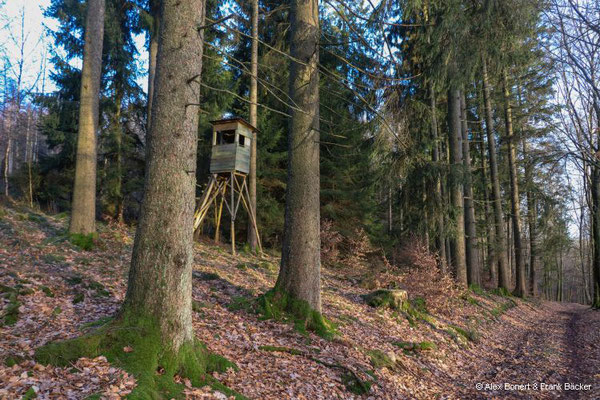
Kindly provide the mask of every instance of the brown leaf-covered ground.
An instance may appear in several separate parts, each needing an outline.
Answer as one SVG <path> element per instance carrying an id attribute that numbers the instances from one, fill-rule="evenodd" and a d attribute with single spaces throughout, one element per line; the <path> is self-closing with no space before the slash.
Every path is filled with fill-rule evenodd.
<path id="1" fill-rule="evenodd" d="M 580 305 L 521 301 L 489 294 L 463 293 L 450 299 L 449 308 L 410 323 L 404 314 L 388 309 L 375 309 L 366 305 L 360 295 L 370 292 L 362 287 L 370 267 L 324 269 L 323 298 L 325 316 L 338 325 L 339 336 L 332 341 L 298 333 L 291 324 L 261 319 L 252 312 L 252 300 L 273 286 L 277 273 L 277 258 L 271 256 L 260 259 L 243 255 L 232 258 L 223 247 L 198 243 L 195 262 L 194 297 L 195 302 L 194 325 L 197 336 L 212 350 L 227 357 L 239 366 L 239 370 L 215 375 L 223 383 L 252 399 L 424 399 L 553 398 L 600 399 L 600 314 Z M 127 395 L 135 386 L 135 378 L 111 365 L 102 357 L 80 360 L 68 368 L 38 365 L 32 358 L 35 348 L 48 342 L 77 336 L 94 327 L 89 324 L 115 313 L 124 296 L 133 234 L 129 229 L 102 225 L 94 249 L 87 251 L 75 247 L 63 238 L 66 218 L 52 217 L 14 206 L 4 208 L 0 221 L 0 282 L 3 293 L 0 304 L 4 313 L 11 306 L 7 292 L 17 287 L 20 305 L 16 323 L 0 327 L 0 399 L 19 399 L 28 391 L 43 399 L 81 399 L 97 393 L 103 398 L 117 399 Z M 360 395 L 350 392 L 343 382 L 353 373 L 371 385 L 369 393 Z M 188 398 L 226 398 L 206 387 L 185 389 Z M 585 390 L 567 390 L 566 383 L 589 385 Z M 383 280 L 395 279 L 395 271 L 384 272 Z M 423 343 L 432 348 L 419 351 L 412 343 Z M 409 280 L 403 284 L 414 299 Z M 272 351 L 280 347 L 294 351 Z"/>

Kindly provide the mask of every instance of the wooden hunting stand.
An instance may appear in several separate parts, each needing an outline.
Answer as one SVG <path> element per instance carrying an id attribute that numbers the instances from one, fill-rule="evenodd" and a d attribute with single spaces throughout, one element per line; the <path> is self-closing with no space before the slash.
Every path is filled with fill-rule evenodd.
<path id="1" fill-rule="evenodd" d="M 263 252 L 256 221 L 256 214 L 250 202 L 247 180 L 250 164 L 250 150 L 253 137 L 257 129 L 241 118 L 235 118 L 216 121 L 211 121 L 213 128 L 212 149 L 210 167 L 211 176 L 204 192 L 198 202 L 194 217 L 194 232 L 200 228 L 212 205 L 215 205 L 215 240 L 218 241 L 220 236 L 220 227 L 224 204 L 231 217 L 231 244 L 232 254 L 236 254 L 235 245 L 235 220 L 241 203 L 246 210 L 252 226 L 256 234 L 260 252 Z"/>

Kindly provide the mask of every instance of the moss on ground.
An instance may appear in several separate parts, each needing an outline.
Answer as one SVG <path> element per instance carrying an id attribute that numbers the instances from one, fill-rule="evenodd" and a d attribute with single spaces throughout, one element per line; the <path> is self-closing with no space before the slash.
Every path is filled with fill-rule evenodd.
<path id="1" fill-rule="evenodd" d="M 461 337 L 467 342 L 478 342 L 479 338 L 479 332 L 472 328 L 462 328 L 458 326 L 454 325 L 449 325 L 449 329 L 453 330 L 457 335 Z M 455 337 L 456 340 L 456 334 L 454 337 Z"/>
<path id="2" fill-rule="evenodd" d="M 285 352 L 294 355 L 302 355 L 305 353 L 300 350 L 288 347 L 280 346 L 276 346 L 267 345 L 263 346 L 259 346 L 259 350 L 274 352 Z"/>
<path id="3" fill-rule="evenodd" d="M 508 310 L 516 306 L 517 304 L 514 300 L 509 298 L 508 301 L 502 303 L 493 308 L 490 312 L 493 317 L 497 318 L 503 314 Z"/>
<path id="4" fill-rule="evenodd" d="M 437 346 L 432 342 L 425 341 L 421 342 L 393 342 L 392 344 L 402 349 L 404 354 L 408 354 L 419 353 L 423 351 L 429 351 L 436 350 Z"/>
<path id="5" fill-rule="evenodd" d="M 89 251 L 93 249 L 95 246 L 97 238 L 97 234 L 93 233 L 85 235 L 85 234 L 73 233 L 68 235 L 69 241 L 75 246 L 83 250 Z"/>
<path id="6" fill-rule="evenodd" d="M 257 310 L 264 319 L 272 319 L 292 322 L 297 330 L 305 335 L 309 330 L 326 339 L 331 340 L 337 335 L 336 327 L 319 312 L 311 308 L 307 301 L 298 299 L 279 289 L 272 289 L 259 298 Z"/>
<path id="7" fill-rule="evenodd" d="M 53 292 L 49 287 L 45 286 L 40 286 L 39 289 L 48 297 L 55 297 L 54 293 Z"/>
<path id="8" fill-rule="evenodd" d="M 361 296 L 369 306 L 377 308 L 389 308 L 397 310 L 400 310 L 407 299 L 406 292 L 401 290 L 394 290 L 380 289 L 371 293 Z"/>
<path id="9" fill-rule="evenodd" d="M 33 388 L 34 387 L 30 387 L 21 398 L 21 400 L 28 400 L 37 398 L 37 394 Z"/>
<path id="10" fill-rule="evenodd" d="M 0 292 L 2 296 L 8 299 L 8 304 L 4 308 L 3 312 L 0 315 L 0 325 L 5 325 L 9 326 L 14 325 L 17 321 L 19 317 L 19 309 L 22 304 L 18 299 L 18 295 L 19 293 L 18 289 L 9 287 L 8 286 L 0 285 Z"/>
<path id="11" fill-rule="evenodd" d="M 182 391 L 184 386 L 174 381 L 174 375 L 188 378 L 196 388 L 208 385 L 228 395 L 233 395 L 238 399 L 245 398 L 217 382 L 209 373 L 215 371 L 223 372 L 228 368 L 237 368 L 234 364 L 222 357 L 209 352 L 204 344 L 198 341 L 182 345 L 177 353 L 168 350 L 162 344 L 158 325 L 154 319 L 149 317 L 131 317 L 125 314 L 104 324 L 94 331 L 74 339 L 48 344 L 36 350 L 35 359 L 42 364 L 51 364 L 57 366 L 67 366 L 81 357 L 93 358 L 103 354 L 114 365 L 134 375 L 139 384 L 127 398 L 134 399 L 146 399 L 183 398 Z"/>
<path id="12" fill-rule="evenodd" d="M 372 384 L 371 382 L 362 380 L 354 374 L 348 373 L 342 373 L 341 379 L 343 384 L 349 392 L 359 395 L 363 395 L 369 393 L 371 388 Z"/>
<path id="13" fill-rule="evenodd" d="M 387 354 L 380 350 L 377 349 L 373 350 L 369 350 L 365 353 L 369 356 L 370 362 L 373 367 L 377 369 L 386 368 L 392 369 L 396 365 L 396 361 Z"/>

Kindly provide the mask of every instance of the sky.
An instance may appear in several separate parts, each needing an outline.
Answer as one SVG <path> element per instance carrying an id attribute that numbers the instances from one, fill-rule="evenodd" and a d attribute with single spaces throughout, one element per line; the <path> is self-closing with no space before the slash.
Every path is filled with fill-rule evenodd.
<path id="1" fill-rule="evenodd" d="M 0 9 L 0 48 L 9 60 L 19 60 L 19 51 L 22 36 L 25 40 L 24 88 L 34 87 L 35 92 L 41 91 L 43 80 L 40 76 L 44 59 L 48 57 L 48 49 L 52 45 L 51 41 L 46 35 L 46 29 L 56 29 L 58 25 L 55 20 L 44 17 L 43 12 L 50 4 L 50 0 L 0 0 L 0 4 L 5 3 Z M 135 40 L 140 54 L 138 62 L 144 72 L 147 68 L 147 53 L 144 49 L 144 35 L 138 35 Z M 142 74 L 137 81 L 144 91 L 147 87 L 147 78 Z M 46 93 L 55 89 L 50 80 L 45 79 Z M 71 65 L 81 68 L 81 60 L 73 60 Z M 23 29 L 21 28 L 22 15 L 25 15 Z M 46 76 L 51 70 L 52 66 L 48 62 L 48 70 Z M 16 71 L 12 71 L 14 77 Z"/>

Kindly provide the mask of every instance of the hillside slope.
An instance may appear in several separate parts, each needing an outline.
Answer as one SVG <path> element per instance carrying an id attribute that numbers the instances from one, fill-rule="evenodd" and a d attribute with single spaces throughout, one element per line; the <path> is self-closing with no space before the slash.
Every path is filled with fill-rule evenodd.
<path id="1" fill-rule="evenodd" d="M 457 292 L 442 310 L 436 310 L 411 289 L 411 284 L 393 269 L 382 271 L 377 283 L 397 281 L 408 290 L 411 307 L 399 310 L 369 307 L 361 296 L 370 293 L 364 287 L 369 267 L 325 269 L 323 287 L 324 315 L 337 325 L 338 336 L 330 342 L 312 334 L 301 334 L 285 321 L 262 320 L 255 312 L 255 298 L 274 285 L 278 262 L 276 257 L 230 256 L 224 248 L 208 244 L 197 244 L 194 278 L 194 325 L 197 336 L 212 350 L 235 362 L 240 370 L 214 375 L 222 382 L 251 399 L 371 399 L 566 398 L 600 398 L 600 314 L 580 305 L 522 301 L 487 293 Z M 121 398 L 135 386 L 135 378 L 112 366 L 102 357 L 91 360 L 81 359 L 69 369 L 36 364 L 32 357 L 35 348 L 48 342 L 73 337 L 94 327 L 94 322 L 113 315 L 124 297 L 133 233 L 128 229 L 100 224 L 98 237 L 91 250 L 82 250 L 91 243 L 72 244 L 63 233 L 66 226 L 66 216 L 50 216 L 15 207 L 5 208 L 0 219 L 0 284 L 2 316 L 0 331 L 0 399 L 14 399 L 37 392 L 38 398 Z M 226 396 L 209 388 L 189 388 L 185 390 L 188 398 L 222 398 Z M 578 391 L 566 389 L 565 383 L 591 385 Z M 504 383 L 533 385 L 529 387 L 503 387 Z M 562 385 L 541 390 L 540 383 Z M 490 384 L 478 391 L 477 383 Z"/>

